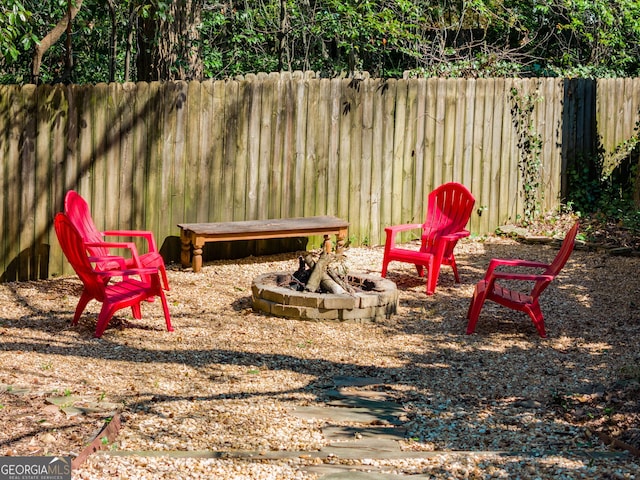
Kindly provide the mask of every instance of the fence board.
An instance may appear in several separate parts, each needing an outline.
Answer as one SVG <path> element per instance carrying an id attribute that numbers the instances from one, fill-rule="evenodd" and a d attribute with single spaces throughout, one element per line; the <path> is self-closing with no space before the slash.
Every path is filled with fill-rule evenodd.
<path id="1" fill-rule="evenodd" d="M 349 118 L 350 114 L 348 107 L 350 108 L 349 100 L 347 96 L 348 90 L 347 86 L 349 82 L 347 79 L 339 79 L 335 81 L 340 83 L 340 93 L 339 134 L 340 138 L 339 151 L 340 160 L 338 166 L 338 208 L 337 213 L 340 218 L 350 218 L 349 210 L 350 204 L 350 168 L 351 162 L 345 160 L 351 157 L 351 131 Z"/>

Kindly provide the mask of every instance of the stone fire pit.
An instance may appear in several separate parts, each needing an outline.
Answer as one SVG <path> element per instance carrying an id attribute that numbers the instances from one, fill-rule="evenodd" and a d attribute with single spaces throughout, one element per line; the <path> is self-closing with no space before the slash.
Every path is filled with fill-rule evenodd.
<path id="1" fill-rule="evenodd" d="M 359 286 L 355 294 L 314 293 L 303 291 L 297 291 L 288 287 L 286 279 L 292 277 L 287 272 L 273 272 L 258 276 L 252 282 L 252 305 L 254 310 L 263 312 L 276 316 L 304 320 L 327 320 L 363 322 L 381 320 L 397 312 L 398 296 L 396 284 L 389 280 L 372 275 L 356 273 L 348 274 L 347 278 L 350 284 Z"/>

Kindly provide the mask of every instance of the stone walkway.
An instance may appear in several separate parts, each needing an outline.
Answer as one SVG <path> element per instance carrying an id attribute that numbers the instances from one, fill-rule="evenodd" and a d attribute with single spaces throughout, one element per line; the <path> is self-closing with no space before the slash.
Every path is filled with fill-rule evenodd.
<path id="1" fill-rule="evenodd" d="M 135 455 L 159 457 L 226 458 L 273 460 L 291 458 L 324 459 L 317 464 L 303 467 L 304 471 L 319 475 L 319 480 L 398 480 L 405 479 L 420 480 L 432 478 L 428 475 L 407 475 L 382 473 L 382 469 L 368 462 L 377 460 L 422 459 L 448 454 L 481 456 L 498 454 L 510 456 L 517 453 L 489 451 L 452 452 L 402 451 L 399 442 L 406 438 L 406 430 L 402 420 L 406 415 L 401 405 L 387 399 L 382 391 L 357 388 L 369 386 L 385 386 L 385 381 L 374 378 L 350 377 L 333 378 L 334 388 L 324 392 L 327 400 L 323 406 L 297 406 L 288 413 L 306 419 L 326 419 L 328 426 L 321 430 L 328 444 L 318 451 L 309 452 L 289 451 L 251 452 L 235 451 L 229 452 L 195 451 L 157 451 L 151 452 L 109 451 L 110 456 L 124 456 Z M 584 451 L 575 454 L 594 457 L 614 457 L 626 454 L 618 452 L 596 452 Z M 340 459 L 341 463 L 326 462 L 332 458 Z M 348 460 L 354 460 L 354 464 L 347 465 Z M 335 426 L 346 423 L 350 426 Z"/>
<path id="2" fill-rule="evenodd" d="M 338 377 L 333 379 L 334 387 L 325 392 L 326 404 L 319 406 L 298 406 L 288 412 L 292 415 L 307 419 L 325 419 L 328 425 L 322 432 L 328 444 L 318 451 L 307 452 L 293 451 L 275 451 L 265 452 L 243 451 L 127 451 L 109 450 L 107 455 L 185 458 L 227 458 L 271 460 L 292 458 L 323 459 L 317 463 L 303 467 L 304 471 L 319 475 L 319 480 L 397 480 L 409 478 L 419 480 L 431 478 L 427 475 L 403 475 L 382 473 L 381 469 L 368 462 L 377 460 L 422 459 L 453 453 L 477 456 L 501 454 L 511 455 L 516 453 L 491 451 L 481 452 L 431 452 L 401 451 L 399 442 L 407 437 L 403 421 L 405 413 L 401 405 L 389 400 L 384 392 L 377 390 L 367 390 L 360 387 L 385 385 L 384 381 L 376 378 L 350 377 Z M 47 397 L 47 402 L 61 409 L 68 415 L 78 415 L 103 412 L 112 414 L 118 405 L 105 402 L 93 402 L 67 395 Z M 626 454 L 619 452 L 595 452 L 586 451 L 572 453 L 593 457 L 614 457 Z M 18 396 L 30 393 L 30 388 L 13 388 L 0 384 L 6 390 Z M 95 447 L 81 461 L 89 454 L 101 454 Z M 340 463 L 331 464 L 330 458 L 340 459 Z M 346 464 L 349 460 L 354 460 L 353 464 Z M 117 437 L 117 430 L 112 434 Z"/>

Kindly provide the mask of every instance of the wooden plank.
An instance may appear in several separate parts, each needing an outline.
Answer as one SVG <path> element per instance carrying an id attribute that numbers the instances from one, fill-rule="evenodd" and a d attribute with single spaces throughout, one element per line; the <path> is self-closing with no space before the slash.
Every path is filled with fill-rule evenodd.
<path id="1" fill-rule="evenodd" d="M 21 128 L 16 138 L 18 143 L 16 152 L 19 158 L 16 181 L 17 182 L 9 187 L 15 190 L 19 202 L 15 207 L 20 213 L 18 225 L 18 236 L 12 238 L 18 246 L 18 280 L 27 280 L 31 278 L 31 262 L 34 253 L 33 248 L 34 239 L 33 232 L 34 224 L 33 199 L 35 192 L 33 181 L 34 158 L 28 152 L 25 130 L 28 126 L 28 120 L 29 116 L 27 112 L 28 106 L 24 88 L 19 88 L 14 98 L 13 109 L 14 115 Z"/>
<path id="2" fill-rule="evenodd" d="M 135 204 L 135 194 L 133 180 L 136 168 L 134 164 L 133 131 L 135 100 L 136 95 L 134 83 L 125 83 L 120 85 L 117 91 L 116 115 L 120 126 L 118 135 L 120 142 L 118 155 L 119 159 L 119 191 L 118 202 L 112 202 L 112 207 L 118 211 L 116 227 L 126 229 L 139 229 L 134 220 Z M 139 250 L 145 245 L 141 241 L 135 241 Z"/>
<path id="3" fill-rule="evenodd" d="M 369 78 L 365 78 L 362 82 L 360 89 L 361 105 L 361 146 L 360 167 L 359 171 L 360 179 L 360 216 L 357 220 L 361 227 L 361 237 L 362 241 L 366 246 L 371 244 L 372 195 L 372 172 L 373 166 L 372 162 L 373 126 L 373 96 L 375 92 L 375 81 Z"/>
<path id="4" fill-rule="evenodd" d="M 326 213 L 330 215 L 337 215 L 339 211 L 339 203 L 342 201 L 339 196 L 339 177 L 340 149 L 341 91 L 341 79 L 335 78 L 329 81 L 327 96 L 329 123 L 328 128 L 327 167 L 327 188 L 326 195 L 327 199 L 326 208 Z"/>
<path id="5" fill-rule="evenodd" d="M 382 114 L 382 123 L 380 135 L 382 140 L 381 157 L 381 201 L 381 205 L 379 221 L 380 229 L 378 240 L 380 244 L 384 243 L 386 239 L 384 228 L 392 225 L 393 197 L 393 180 L 394 136 L 394 120 L 396 113 L 396 94 L 397 80 L 393 79 L 387 79 L 380 93 L 382 100 L 381 104 Z"/>
<path id="6" fill-rule="evenodd" d="M 203 136 L 209 139 L 209 132 L 203 129 L 203 124 L 209 117 L 210 112 L 206 85 L 198 81 L 187 82 L 185 123 L 184 172 L 184 212 L 182 216 L 177 211 L 174 218 L 179 218 L 181 222 L 185 219 L 198 219 L 203 204 L 209 204 L 202 201 L 201 196 L 206 198 L 208 190 L 202 188 L 200 179 L 209 174 L 206 166 L 207 156 L 205 151 L 201 150 Z"/>
<path id="7" fill-rule="evenodd" d="M 223 122 L 223 110 L 217 102 L 215 84 L 213 80 L 206 80 L 200 84 L 199 96 L 200 108 L 195 108 L 199 113 L 199 124 L 200 134 L 197 142 L 197 159 L 189 159 L 194 162 L 194 166 L 199 174 L 196 176 L 187 171 L 187 184 L 192 183 L 191 187 L 200 190 L 197 194 L 193 211 L 187 213 L 186 219 L 190 221 L 209 221 L 209 214 L 210 198 L 218 192 L 218 184 L 210 181 L 213 168 L 215 154 L 222 151 L 222 130 L 219 125 Z M 208 182 L 209 188 L 205 189 L 200 188 L 204 180 Z M 221 157 L 217 155 L 219 163 Z"/>
<path id="8" fill-rule="evenodd" d="M 426 165 L 425 148 L 425 133 L 427 98 L 427 93 L 426 82 L 416 79 L 410 82 L 410 89 L 413 83 L 416 94 L 416 112 L 415 135 L 415 142 L 412 149 L 414 166 L 414 176 L 412 214 L 412 221 L 421 222 L 426 210 L 426 197 L 428 196 L 430 186 L 426 187 L 424 182 L 425 170 L 429 167 Z"/>
<path id="9" fill-rule="evenodd" d="M 203 214 L 197 217 L 209 221 L 220 220 L 220 210 L 224 210 L 221 206 L 226 205 L 225 210 L 233 210 L 233 186 L 225 183 L 223 179 L 223 166 L 226 161 L 227 151 L 234 152 L 230 145 L 234 145 L 237 120 L 237 116 L 228 117 L 227 99 L 237 100 L 237 82 L 226 82 L 219 80 L 207 85 L 207 94 L 211 97 L 208 106 L 207 126 L 206 128 L 208 140 L 203 140 L 202 147 L 206 157 L 206 173 L 203 177 L 210 187 L 207 191 L 207 196 L 203 200 Z"/>
<path id="10" fill-rule="evenodd" d="M 475 79 L 474 115 L 473 122 L 473 152 L 472 159 L 473 169 L 472 174 L 471 189 L 476 199 L 476 204 L 479 206 L 483 205 L 483 175 L 485 174 L 482 163 L 483 159 L 483 154 L 482 145 L 485 127 L 484 119 L 485 111 L 485 101 L 486 79 Z M 472 216 L 470 224 L 472 231 L 480 231 L 481 217 Z"/>
<path id="11" fill-rule="evenodd" d="M 289 216 L 292 207 L 291 202 L 291 190 L 293 187 L 293 179 L 295 159 L 294 152 L 294 125 L 293 106 L 295 102 L 293 94 L 292 77 L 290 72 L 283 72 L 278 83 L 278 99 L 277 103 L 278 121 L 277 143 L 280 160 L 280 179 L 273 178 L 280 184 L 278 188 L 279 194 L 277 200 L 279 203 L 274 206 L 274 210 L 278 212 L 277 216 L 284 217 Z"/>
<path id="12" fill-rule="evenodd" d="M 20 183 L 21 179 L 21 168 L 20 164 L 22 131 L 25 125 L 26 118 L 22 109 L 22 94 L 20 86 L 8 86 L 4 92 L 7 96 L 7 115 L 10 119 L 8 125 L 7 151 L 9 160 L 5 169 L 5 182 L 3 186 L 4 209 L 3 216 L 8 220 L 2 233 L 6 236 L 4 255 L 6 265 L 3 277 L 4 281 L 28 280 L 24 271 L 25 266 L 20 260 L 22 247 L 21 242 L 21 224 L 19 220 L 22 216 Z"/>
<path id="13" fill-rule="evenodd" d="M 404 133 L 407 127 L 407 121 L 406 117 L 407 107 L 407 93 L 408 83 L 403 79 L 396 82 L 396 107 L 393 157 L 392 196 L 392 225 L 396 225 L 404 223 L 408 223 L 411 220 L 403 218 L 404 213 L 402 208 L 403 196 L 403 164 L 405 153 Z"/>
<path id="14" fill-rule="evenodd" d="M 474 177 L 473 172 L 474 140 L 474 131 L 475 111 L 476 79 L 466 79 L 462 80 L 465 86 L 464 107 L 464 128 L 460 130 L 462 132 L 461 137 L 463 148 L 461 153 L 462 165 L 462 176 L 460 181 L 465 185 L 473 192 L 472 186 Z"/>
<path id="15" fill-rule="evenodd" d="M 348 87 L 350 108 L 349 112 L 350 132 L 351 141 L 350 144 L 350 165 L 349 214 L 349 218 L 354 219 L 354 228 L 351 229 L 350 235 L 360 245 L 363 238 L 363 230 L 366 226 L 361 224 L 361 200 L 362 180 L 359 162 L 362 155 L 362 141 L 363 111 L 360 91 L 362 80 L 356 79 L 352 79 Z"/>
<path id="16" fill-rule="evenodd" d="M 163 238 L 168 236 L 175 232 L 175 224 L 185 218 L 185 191 L 186 177 L 185 172 L 188 165 L 186 160 L 188 135 L 189 104 L 188 100 L 189 88 L 189 82 L 179 81 L 173 84 L 173 88 L 167 89 L 167 92 L 170 96 L 170 100 L 167 120 L 173 132 L 173 143 L 169 148 L 169 153 L 166 157 L 166 163 L 171 199 L 170 207 L 167 215 L 161 219 L 159 231 Z M 180 252 L 176 249 L 171 251 L 171 258 L 177 258 Z"/>
<path id="17" fill-rule="evenodd" d="M 259 197 L 260 175 L 260 128 L 261 124 L 260 120 L 262 112 L 262 82 L 258 82 L 253 79 L 246 84 L 249 101 L 248 122 L 247 149 L 246 156 L 247 160 L 246 207 L 246 219 L 251 220 L 259 218 L 260 212 L 259 205 L 261 198 Z M 237 191 L 238 196 L 243 192 Z"/>
<path id="18" fill-rule="evenodd" d="M 459 96 L 457 90 L 458 83 L 453 78 L 453 81 L 440 80 L 446 84 L 445 93 L 444 116 L 443 120 L 444 122 L 441 126 L 443 130 L 443 155 L 442 176 L 441 183 L 452 181 L 454 177 L 455 146 L 458 141 L 458 136 L 459 132 L 455 130 L 455 126 L 456 122 L 455 118 Z"/>
<path id="19" fill-rule="evenodd" d="M 304 114 L 306 125 L 306 138 L 304 155 L 303 176 L 304 180 L 301 185 L 303 190 L 300 195 L 303 200 L 302 216 L 310 216 L 316 214 L 316 203 L 318 187 L 318 183 L 322 183 L 326 179 L 320 170 L 319 161 L 317 154 L 318 144 L 322 142 L 318 137 L 318 131 L 323 120 L 319 118 L 319 87 L 318 82 L 305 80 L 305 88 L 307 99 L 305 103 L 306 110 Z"/>
<path id="20" fill-rule="evenodd" d="M 540 109 L 544 112 L 541 119 L 541 133 L 543 142 L 542 151 L 544 182 L 542 189 L 544 196 L 544 211 L 549 211 L 559 202 L 560 194 L 561 160 L 557 148 L 558 142 L 555 136 L 555 132 L 562 126 L 558 123 L 557 112 L 557 104 L 556 87 L 557 81 L 554 79 L 546 79 L 542 81 L 541 88 L 543 101 Z"/>
<path id="21" fill-rule="evenodd" d="M 447 132 L 445 127 L 446 107 L 447 81 L 444 79 L 433 79 L 437 82 L 436 93 L 436 104 L 434 113 L 435 117 L 436 129 L 434 141 L 434 157 L 432 174 L 433 184 L 433 189 L 445 182 L 445 173 L 444 169 L 445 161 L 445 145 Z"/>
<path id="22" fill-rule="evenodd" d="M 316 132 L 315 157 L 316 168 L 315 203 L 312 214 L 316 215 L 322 215 L 327 213 L 329 200 L 328 196 L 329 184 L 331 180 L 329 176 L 329 162 L 331 134 L 331 83 L 329 79 L 321 78 L 313 83 L 318 85 L 317 96 L 318 100 L 317 104 L 316 123 L 314 130 Z"/>
<path id="23" fill-rule="evenodd" d="M 271 161 L 272 165 L 269 171 L 269 183 L 270 187 L 268 192 L 269 208 L 267 215 L 268 218 L 287 216 L 287 214 L 282 214 L 282 199 L 284 188 L 283 177 L 285 176 L 286 168 L 286 158 L 284 149 L 285 135 L 285 125 L 287 114 L 285 102 L 283 100 L 283 90 L 286 82 L 279 73 L 273 73 L 268 77 L 273 84 L 273 91 L 270 96 L 271 127 Z"/>
<path id="24" fill-rule="evenodd" d="M 20 245 L 21 255 L 23 259 L 21 268 L 25 277 L 32 280 L 40 278 L 39 272 L 41 247 L 40 239 L 36 235 L 36 202 L 41 193 L 36 184 L 36 175 L 37 161 L 32 141 L 35 136 L 35 124 L 30 121 L 37 105 L 35 94 L 35 85 L 26 85 L 19 90 L 22 104 L 20 116 L 23 127 L 20 149 L 20 182 L 19 187 L 21 199 L 20 234 Z"/>
<path id="25" fill-rule="evenodd" d="M 13 163 L 18 158 L 11 153 L 11 145 L 13 116 L 11 114 L 11 90 L 13 86 L 0 85 L 0 158 L 2 163 L 0 163 L 0 185 L 5 193 L 8 189 Z M 8 200 L 4 194 L 0 196 L 0 270 L 2 279 L 7 281 L 7 269 L 9 265 L 9 258 L 8 249 L 10 248 L 9 235 L 10 221 L 11 217 L 7 216 Z"/>
<path id="26" fill-rule="evenodd" d="M 149 117 L 148 122 L 147 140 L 149 149 L 145 171 L 146 175 L 146 193 L 145 197 L 146 215 L 146 224 L 148 229 L 154 231 L 156 236 L 160 236 L 160 218 L 164 213 L 166 203 L 170 200 L 167 196 L 166 188 L 163 184 L 162 179 L 164 124 L 164 85 L 159 82 L 150 82 L 148 90 L 148 95 L 145 100 Z"/>
<path id="27" fill-rule="evenodd" d="M 151 107 L 149 100 L 149 84 L 145 82 L 137 82 L 134 86 L 135 95 L 132 102 L 131 132 L 132 164 L 131 183 L 133 202 L 131 223 L 133 228 L 139 230 L 150 230 L 147 220 L 148 212 L 147 196 L 148 172 L 150 159 L 148 146 L 149 142 L 148 133 L 149 125 L 153 120 L 150 115 Z M 162 244 L 163 240 L 159 232 L 154 232 L 154 236 L 159 244 L 159 249 Z M 143 242 L 144 252 L 148 247 Z"/>
<path id="28" fill-rule="evenodd" d="M 488 207 L 485 211 L 480 210 L 483 217 L 487 217 L 487 225 L 497 225 L 499 221 L 502 199 L 505 192 L 501 191 L 502 179 L 501 163 L 503 152 L 503 148 L 502 144 L 505 128 L 510 128 L 509 124 L 504 125 L 504 99 L 508 97 L 508 93 L 505 89 L 505 79 L 492 79 L 493 91 L 492 95 L 493 97 L 492 122 L 490 126 L 492 132 L 491 139 L 491 145 L 487 149 L 490 153 L 489 163 L 490 161 L 489 185 L 490 191 Z M 478 208 L 482 209 L 483 205 L 476 205 L 476 212 Z"/>
<path id="29" fill-rule="evenodd" d="M 453 146 L 452 173 L 451 180 L 464 184 L 465 180 L 465 172 L 466 166 L 464 162 L 464 152 L 465 144 L 464 140 L 467 127 L 466 121 L 467 91 L 466 87 L 467 83 L 466 79 L 455 79 L 456 87 L 456 98 L 454 115 L 454 119 L 451 123 L 455 132 L 455 140 Z"/>
<path id="30" fill-rule="evenodd" d="M 262 106 L 261 101 L 262 83 L 255 81 L 255 75 L 246 75 L 247 80 L 244 85 L 246 94 L 245 98 L 248 98 L 248 129 L 246 138 L 246 150 L 245 157 L 247 161 L 246 178 L 246 200 L 245 219 L 253 220 L 258 218 L 259 212 L 259 178 L 260 130 L 261 112 Z M 238 184 L 236 184 L 236 191 L 238 188 Z M 237 193 L 241 196 L 241 191 Z"/>
<path id="31" fill-rule="evenodd" d="M 475 197 L 479 207 L 491 205 L 491 180 L 492 172 L 491 168 L 492 154 L 491 148 L 493 127 L 494 109 L 494 89 L 495 83 L 493 79 L 484 79 L 481 83 L 483 86 L 483 98 L 485 102 L 484 109 L 484 116 L 482 124 L 482 150 L 480 159 L 482 175 L 481 188 L 479 193 L 479 197 Z M 479 216 L 480 229 L 484 231 L 488 226 L 488 215 Z"/>
<path id="32" fill-rule="evenodd" d="M 105 180 L 103 198 L 96 197 L 100 206 L 95 205 L 95 211 L 103 217 L 103 230 L 115 229 L 119 228 L 119 208 L 115 202 L 122 194 L 120 174 L 121 163 L 120 159 L 121 129 L 119 96 L 121 95 L 121 85 L 116 83 L 109 83 L 107 87 L 106 101 L 104 105 L 105 125 L 105 133 L 103 144 L 103 160 Z"/>
<path id="33" fill-rule="evenodd" d="M 490 217 L 495 219 L 498 225 L 503 224 L 515 219 L 515 203 L 512 199 L 518 195 L 517 188 L 517 181 L 511 182 L 511 178 L 518 179 L 511 174 L 517 175 L 518 170 L 517 161 L 517 156 L 513 154 L 514 135 L 513 134 L 514 129 L 511 114 L 511 89 L 513 85 L 513 79 L 504 79 L 502 93 L 502 125 L 498 171 L 492 174 L 499 176 L 498 188 L 499 192 L 498 204 L 494 207 L 498 211 Z"/>
<path id="34" fill-rule="evenodd" d="M 46 105 L 42 105 L 48 124 L 45 128 L 49 136 L 50 147 L 47 152 L 51 167 L 49 181 L 49 186 L 53 200 L 50 204 L 50 219 L 54 218 L 55 214 L 62 209 L 62 202 L 66 193 L 65 176 L 66 145 L 67 135 L 68 103 L 66 98 L 67 90 L 65 85 L 56 85 L 46 90 L 45 98 Z M 61 251 L 52 251 L 53 261 L 62 263 L 68 268 Z M 59 254 L 59 259 L 54 258 Z"/>
<path id="35" fill-rule="evenodd" d="M 385 94 L 383 89 L 385 84 L 384 80 L 379 79 L 371 82 L 372 92 L 372 111 L 371 152 L 370 208 L 369 239 L 369 245 L 378 245 L 384 242 L 381 231 L 381 216 L 383 201 L 382 197 L 383 191 L 383 185 L 384 147 L 385 131 L 384 127 L 385 113 Z"/>
<path id="36" fill-rule="evenodd" d="M 176 197 L 174 171 L 176 152 L 176 145 L 179 140 L 177 130 L 178 116 L 176 112 L 176 101 L 179 101 L 179 87 L 173 83 L 161 83 L 158 88 L 158 95 L 162 104 L 158 112 L 158 121 L 160 125 L 157 130 L 158 154 L 155 166 L 156 195 L 155 226 L 154 231 L 158 232 L 158 235 L 164 237 L 174 230 L 174 218 L 172 214 Z"/>
<path id="37" fill-rule="evenodd" d="M 10 103 L 10 93 L 11 86 L 0 85 L 0 158 L 2 162 L 0 165 L 0 185 L 5 192 L 7 189 L 8 174 L 11 160 L 9 144 L 11 126 Z M 4 194 L 0 198 L 0 266 L 1 278 L 5 279 L 8 260 L 7 252 L 8 244 L 8 238 L 9 218 L 6 214 L 7 201 Z"/>
<path id="38" fill-rule="evenodd" d="M 408 223 L 419 222 L 413 209 L 415 195 L 416 173 L 415 151 L 418 108 L 417 109 L 418 93 L 418 79 L 407 79 L 406 113 L 406 127 L 403 134 L 403 142 L 404 144 L 402 162 L 402 176 L 401 211 L 402 223 Z M 413 239 L 414 232 L 408 232 L 399 237 L 403 240 Z"/>
<path id="39" fill-rule="evenodd" d="M 257 218 L 262 219 L 270 217 L 270 211 L 273 211 L 272 203 L 280 203 L 271 198 L 271 190 L 273 186 L 272 179 L 272 172 L 276 167 L 275 162 L 276 160 L 273 155 L 273 125 L 272 120 L 275 114 L 272 103 L 275 92 L 275 84 L 273 76 L 266 76 L 262 78 L 259 77 L 262 88 L 256 92 L 259 95 L 255 102 L 260 102 L 260 113 L 259 118 L 258 131 L 252 134 L 259 138 L 257 156 L 251 157 L 252 161 L 256 162 L 257 183 L 256 188 L 256 216 L 250 218 Z"/>
<path id="40" fill-rule="evenodd" d="M 245 211 L 245 204 L 244 193 L 240 199 L 239 191 L 236 187 L 236 183 L 241 181 L 243 187 L 246 180 L 244 168 L 246 169 L 246 156 L 240 157 L 240 143 L 244 140 L 240 137 L 246 134 L 245 116 L 241 118 L 241 108 L 249 107 L 242 102 L 245 94 L 244 84 L 236 79 L 228 82 L 218 81 L 214 83 L 214 103 L 217 107 L 215 111 L 221 111 L 220 120 L 224 126 L 220 126 L 223 141 L 215 152 L 210 180 L 210 184 L 215 187 L 210 195 L 209 210 L 209 220 L 221 221 L 235 219 L 244 219 Z M 237 175 L 233 173 L 237 166 Z"/>
<path id="41" fill-rule="evenodd" d="M 352 161 L 351 154 L 350 115 L 351 117 L 349 98 L 350 100 L 349 80 L 345 79 L 337 79 L 333 81 L 339 84 L 340 97 L 339 128 L 339 162 L 337 172 L 338 198 L 337 213 L 340 218 L 349 218 L 349 208 L 351 204 L 350 191 L 350 165 Z"/>
<path id="42" fill-rule="evenodd" d="M 224 240 L 236 240 L 242 238 L 265 238 L 272 235 L 284 235 L 290 233 L 300 234 L 307 232 L 315 233 L 330 232 L 336 232 L 349 226 L 349 222 L 333 216 L 314 216 L 310 217 L 271 219 L 206 223 L 182 223 L 177 225 L 182 229 L 190 231 L 198 235 L 205 235 L 213 237 L 224 237 Z"/>
<path id="43" fill-rule="evenodd" d="M 425 136 L 425 144 L 424 148 L 425 166 L 423 170 L 422 189 L 423 193 L 421 213 L 421 217 L 415 221 L 422 223 L 426 218 L 427 207 L 428 201 L 428 194 L 437 187 L 434 179 L 434 175 L 436 159 L 436 151 L 439 141 L 438 137 L 442 130 L 437 123 L 438 93 L 439 80 L 436 78 L 430 78 L 425 81 L 426 85 L 425 126 L 424 124 Z"/>

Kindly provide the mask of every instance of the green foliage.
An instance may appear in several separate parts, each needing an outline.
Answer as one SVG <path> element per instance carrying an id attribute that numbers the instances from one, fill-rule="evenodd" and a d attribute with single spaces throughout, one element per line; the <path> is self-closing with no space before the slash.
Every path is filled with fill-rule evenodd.
<path id="1" fill-rule="evenodd" d="M 574 76 L 587 77 L 632 76 L 640 74 L 640 2 L 635 0 L 476 0 L 461 2 L 394 0 L 319 0 L 312 2 L 281 0 L 211 2 L 207 0 L 196 0 L 202 9 L 196 27 L 200 37 L 189 47 L 198 51 L 205 77 L 221 78 L 260 71 L 293 70 L 314 70 L 328 76 L 359 70 L 369 71 L 373 76 L 398 77 L 408 70 L 415 75 L 454 77 L 539 76 Z M 72 26 L 72 44 L 74 60 L 74 82 L 81 83 L 107 81 L 109 60 L 113 55 L 116 63 L 116 80 L 124 79 L 126 45 L 130 45 L 130 63 L 135 64 L 136 55 L 148 55 L 136 50 L 136 37 L 145 36 L 143 25 L 150 20 L 174 23 L 175 3 L 157 0 L 122 0 L 110 2 L 116 11 L 116 22 L 112 24 L 107 2 L 99 0 L 85 0 Z M 28 80 L 34 45 L 65 15 L 68 1 L 5 0 L 0 7 L 0 82 L 19 83 Z M 41 71 L 43 81 L 50 82 L 59 78 L 64 67 L 65 36 L 45 54 Z M 111 32 L 114 27 L 118 50 L 112 50 Z"/>
<path id="2" fill-rule="evenodd" d="M 29 50 L 37 40 L 33 34 L 29 31 L 29 22 L 33 14 L 18 0 L 4 0 L 0 6 L 0 67 L 9 65 L 17 61 L 21 50 Z"/>
<path id="3" fill-rule="evenodd" d="M 533 221 L 540 213 L 540 189 L 542 174 L 541 170 L 542 166 L 541 156 L 542 152 L 542 135 L 536 131 L 533 116 L 535 106 L 543 99 L 536 93 L 523 95 L 514 87 L 511 91 L 512 108 L 511 112 L 518 140 L 518 145 L 520 157 L 518 163 L 522 184 L 521 193 L 524 205 L 523 221 L 525 225 Z"/>
<path id="4" fill-rule="evenodd" d="M 636 196 L 638 160 L 639 156 L 637 134 L 637 128 L 633 138 L 624 141 L 614 149 L 613 153 L 608 155 L 600 145 L 592 156 L 578 156 L 574 161 L 573 165 L 568 168 L 568 192 L 567 205 L 573 210 L 582 214 L 589 215 L 603 222 L 615 223 L 640 233 L 640 210 Z M 626 161 L 618 161 L 613 169 L 605 167 L 610 157 L 621 151 L 626 151 Z"/>

